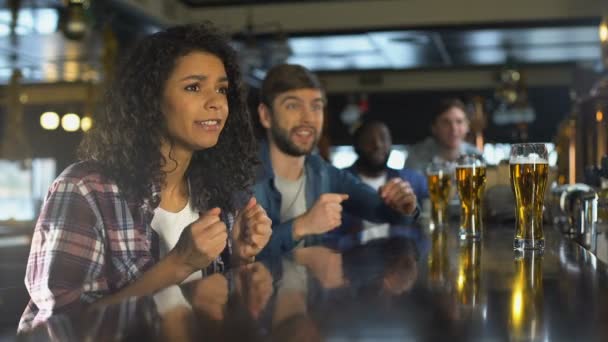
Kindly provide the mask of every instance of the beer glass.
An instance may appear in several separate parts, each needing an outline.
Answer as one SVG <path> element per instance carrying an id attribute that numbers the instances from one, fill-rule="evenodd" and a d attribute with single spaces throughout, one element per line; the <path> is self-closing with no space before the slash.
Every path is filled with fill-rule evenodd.
<path id="1" fill-rule="evenodd" d="M 516 144 L 511 147 L 510 162 L 510 176 L 512 188 L 514 192 L 516 201 L 516 229 L 514 243 L 514 249 L 518 250 L 533 249 L 544 249 L 543 218 L 543 210 L 544 196 L 548 175 L 548 154 L 545 144 L 539 143 L 530 143 L 528 144 Z"/>
<path id="2" fill-rule="evenodd" d="M 458 191 L 461 203 L 461 220 L 459 232 L 460 239 L 465 240 L 478 240 L 481 238 L 482 224 L 482 207 L 481 209 L 482 197 L 485 189 L 486 177 L 486 165 L 481 156 L 473 155 L 465 155 L 458 158 L 456 169 L 456 178 Z"/>
<path id="3" fill-rule="evenodd" d="M 436 161 L 428 165 L 426 171 L 428 187 L 431 203 L 431 228 L 442 226 L 447 224 L 447 207 L 451 192 L 452 177 L 453 173 L 453 168 L 450 163 L 443 161 Z"/>

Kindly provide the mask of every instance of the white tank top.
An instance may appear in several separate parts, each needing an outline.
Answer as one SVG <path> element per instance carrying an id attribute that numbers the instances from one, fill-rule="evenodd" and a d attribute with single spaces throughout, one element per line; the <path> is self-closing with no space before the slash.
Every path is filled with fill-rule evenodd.
<path id="1" fill-rule="evenodd" d="M 189 200 L 185 207 L 177 213 L 170 212 L 163 209 L 159 206 L 154 211 L 154 215 L 151 224 L 152 229 L 159 235 L 159 256 L 161 259 L 171 250 L 175 247 L 184 228 L 199 218 L 199 213 L 192 209 Z M 184 283 L 201 277 L 201 272 L 195 272 L 186 279 L 185 278 Z"/>

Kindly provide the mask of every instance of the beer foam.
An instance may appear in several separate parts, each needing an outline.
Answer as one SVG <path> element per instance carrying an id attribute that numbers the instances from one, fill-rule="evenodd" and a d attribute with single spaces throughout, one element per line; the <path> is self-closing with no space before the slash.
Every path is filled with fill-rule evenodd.
<path id="1" fill-rule="evenodd" d="M 527 156 L 523 156 L 511 157 L 510 160 L 510 164 L 548 164 L 548 160 L 544 158 L 541 158 L 538 154 L 532 153 Z"/>
<path id="2" fill-rule="evenodd" d="M 458 165 L 457 168 L 468 168 L 472 169 L 484 167 L 486 166 L 478 164 L 477 165 L 473 164 L 467 164 L 465 165 Z"/>

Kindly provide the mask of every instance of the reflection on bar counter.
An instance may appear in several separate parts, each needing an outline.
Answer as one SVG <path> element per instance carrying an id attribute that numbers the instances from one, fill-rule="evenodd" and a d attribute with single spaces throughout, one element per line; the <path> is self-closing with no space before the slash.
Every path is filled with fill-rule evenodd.
<path id="1" fill-rule="evenodd" d="M 458 272 L 456 286 L 459 304 L 461 304 L 463 308 L 470 309 L 475 309 L 479 305 L 480 293 L 481 254 L 481 244 L 477 241 L 461 241 L 460 248 L 460 252 L 458 262 Z"/>
<path id="2" fill-rule="evenodd" d="M 428 259 L 428 281 L 431 286 L 441 287 L 446 285 L 449 275 L 450 265 L 450 261 L 448 253 L 448 228 L 444 227 L 439 227 L 431 231 L 431 248 Z"/>
<path id="3" fill-rule="evenodd" d="M 529 341 L 541 340 L 544 332 L 543 323 L 543 289 L 542 252 L 533 250 L 527 250 L 517 255 L 514 261 L 515 273 L 512 286 L 510 323 L 511 340 L 522 341 L 522 340 Z"/>

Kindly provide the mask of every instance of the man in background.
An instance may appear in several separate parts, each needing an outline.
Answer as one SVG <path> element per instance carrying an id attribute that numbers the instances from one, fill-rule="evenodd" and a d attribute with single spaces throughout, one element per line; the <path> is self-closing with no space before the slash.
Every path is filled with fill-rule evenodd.
<path id="1" fill-rule="evenodd" d="M 428 189 L 425 176 L 419 171 L 407 169 L 398 170 L 391 168 L 387 165 L 392 147 L 392 137 L 389 128 L 381 121 L 369 120 L 363 122 L 355 132 L 353 136 L 355 153 L 356 152 L 359 158 L 349 167 L 345 169 L 368 185 L 377 190 L 388 181 L 394 178 L 400 178 L 409 183 L 414 191 L 419 202 L 428 197 Z"/>
<path id="2" fill-rule="evenodd" d="M 392 147 L 392 137 L 389 128 L 382 121 L 368 120 L 362 123 L 354 133 L 353 138 L 355 151 L 359 158 L 349 167 L 345 169 L 363 182 L 377 191 L 388 182 L 393 179 L 398 178 L 410 185 L 417 197 L 420 207 L 423 200 L 428 198 L 428 189 L 426 179 L 424 175 L 417 171 L 408 169 L 398 170 L 391 168 L 387 165 Z M 343 226 L 340 230 L 344 229 L 348 231 L 352 229 L 361 228 L 365 229 L 382 227 L 379 231 L 384 232 L 388 226 L 387 224 L 380 225 L 369 221 L 362 221 L 350 217 L 344 220 Z"/>
<path id="3" fill-rule="evenodd" d="M 440 160 L 454 162 L 460 155 L 467 154 L 482 154 L 477 148 L 464 140 L 469 130 L 469 122 L 464 104 L 461 100 L 454 98 L 448 98 L 440 101 L 432 116 L 431 127 L 432 136 L 413 146 L 408 151 L 408 156 L 406 160 L 405 167 L 411 169 L 417 170 L 424 173 L 428 164 L 435 160 Z"/>

